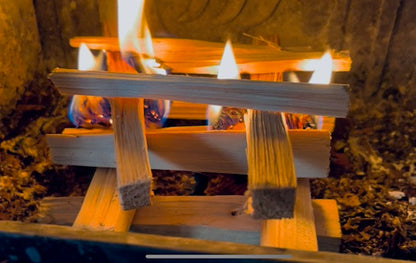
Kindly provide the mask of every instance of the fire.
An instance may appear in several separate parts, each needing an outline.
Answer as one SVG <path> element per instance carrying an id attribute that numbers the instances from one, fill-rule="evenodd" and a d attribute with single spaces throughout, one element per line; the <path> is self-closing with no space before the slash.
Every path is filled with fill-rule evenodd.
<path id="1" fill-rule="evenodd" d="M 330 53 L 326 52 L 318 61 L 316 65 L 316 68 L 309 81 L 309 83 L 316 84 L 329 84 L 331 80 L 332 74 L 333 61 Z"/>
<path id="2" fill-rule="evenodd" d="M 214 129 L 232 129 L 238 124 L 242 122 L 243 114 L 240 109 L 236 108 L 224 107 L 216 105 L 209 105 L 208 110 L 207 117 L 208 121 L 208 125 Z M 232 48 L 231 41 L 227 41 L 225 46 L 218 70 L 217 79 L 240 79 L 239 69 L 238 68 Z"/>
<path id="3" fill-rule="evenodd" d="M 96 65 L 96 61 L 94 56 L 85 43 L 81 43 L 78 52 L 78 69 L 81 70 L 85 71 L 86 70 L 90 70 L 94 69 Z"/>
<path id="4" fill-rule="evenodd" d="M 161 67 L 154 57 L 154 53 L 151 34 L 146 20 L 144 16 L 144 0 L 118 0 L 118 35 L 121 54 L 123 60 L 138 71 L 149 74 L 167 75 L 167 71 Z M 170 108 L 170 102 L 166 100 L 153 100 L 147 99 L 144 100 L 146 125 L 149 127 L 160 127 L 168 115 Z"/>
<path id="5" fill-rule="evenodd" d="M 220 79 L 240 79 L 239 69 L 238 68 L 232 48 L 231 43 L 232 42 L 228 40 L 226 43 L 220 63 L 219 67 L 218 68 L 218 73 L 217 78 Z"/>
<path id="6" fill-rule="evenodd" d="M 107 99 L 100 97 L 90 96 L 74 95 L 71 100 L 68 113 L 68 116 L 71 122 L 77 127 L 91 128 L 94 127 L 107 127 L 111 125 L 111 114 L 110 105 Z M 78 51 L 78 70 L 102 70 L 103 60 L 103 52 L 96 58 L 84 43 L 82 43 Z"/>
<path id="7" fill-rule="evenodd" d="M 161 68 L 161 64 L 155 61 L 151 34 L 146 20 L 144 16 L 144 0 L 118 0 L 118 32 L 119 44 L 122 56 L 125 61 L 135 68 L 137 68 L 144 73 L 150 74 L 168 75 L 165 69 Z"/>
<path id="8" fill-rule="evenodd" d="M 319 60 L 316 66 L 316 68 L 311 77 L 309 81 L 309 83 L 316 84 L 329 84 L 331 80 L 332 74 L 333 59 L 332 58 L 330 53 L 326 52 Z M 324 121 L 322 116 L 315 116 L 316 124 L 317 122 L 317 127 L 318 129 L 322 129 L 324 124 Z"/>

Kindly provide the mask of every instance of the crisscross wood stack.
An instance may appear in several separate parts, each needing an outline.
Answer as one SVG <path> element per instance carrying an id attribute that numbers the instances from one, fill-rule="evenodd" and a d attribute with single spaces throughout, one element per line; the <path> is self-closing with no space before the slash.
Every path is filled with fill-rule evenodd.
<path id="1" fill-rule="evenodd" d="M 299 52 L 279 51 L 267 46 L 235 45 L 235 55 L 240 69 L 260 80 L 220 80 L 212 78 L 187 76 L 183 74 L 215 74 L 221 55 L 223 44 L 195 40 L 175 39 L 155 39 L 155 56 L 171 68 L 171 72 L 179 74 L 166 76 L 113 72 L 89 72 L 66 69 L 56 69 L 50 77 L 62 94 L 99 96 L 112 98 L 113 116 L 117 124 L 113 130 L 66 129 L 62 134 L 51 134 L 47 136 L 53 162 L 59 164 L 98 167 L 85 198 L 47 199 L 43 202 L 44 214 L 55 219 L 50 223 L 61 224 L 70 222 L 75 227 L 84 227 L 94 230 L 129 231 L 238 242 L 285 248 L 307 250 L 337 250 L 340 234 L 337 210 L 335 200 L 311 200 L 308 178 L 326 177 L 329 165 L 330 137 L 334 117 L 346 117 L 349 101 L 347 85 L 332 84 L 324 85 L 268 81 L 270 73 L 281 73 L 287 71 L 303 71 L 302 62 L 318 60 L 323 52 Z M 244 213 L 235 213 L 236 209 L 241 211 L 247 199 L 243 196 L 194 196 L 152 197 L 148 190 L 150 169 L 178 170 L 236 174 L 245 174 L 262 160 L 247 159 L 246 150 L 251 142 L 244 130 L 213 131 L 202 127 L 178 127 L 153 130 L 134 130 L 142 121 L 143 115 L 138 109 L 135 100 L 144 98 L 173 100 L 171 117 L 181 119 L 205 119 L 205 104 L 212 104 L 252 109 L 259 113 L 288 112 L 328 116 L 323 130 L 289 130 L 287 140 L 294 159 L 286 165 L 294 167 L 297 181 L 287 187 L 296 187 L 296 193 L 293 197 L 293 214 L 292 218 L 256 220 Z M 83 41 L 92 49 L 103 49 L 115 56 L 119 53 L 115 38 L 75 38 L 70 41 L 75 48 Z M 348 71 L 351 61 L 345 53 L 334 53 L 334 71 Z M 266 127 L 251 123 L 257 134 Z M 62 217 L 62 209 L 66 209 L 66 216 Z M 152 205 L 140 207 L 148 203 L 151 198 Z M 267 133 L 274 141 L 280 141 Z M 136 191 L 138 183 L 141 191 Z"/>

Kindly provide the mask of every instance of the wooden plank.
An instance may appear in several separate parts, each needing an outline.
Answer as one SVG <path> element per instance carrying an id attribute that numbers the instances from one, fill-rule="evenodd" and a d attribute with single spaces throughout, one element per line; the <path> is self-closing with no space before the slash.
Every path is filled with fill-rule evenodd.
<path id="1" fill-rule="evenodd" d="M 312 203 L 313 210 L 315 221 L 316 232 L 318 236 L 318 243 L 319 251 L 328 251 L 339 252 L 340 247 L 341 243 L 341 235 L 342 237 L 341 229 L 339 221 L 339 216 L 337 204 L 335 200 L 329 199 L 322 199 L 317 202 L 315 202 L 319 200 L 313 200 Z"/>
<path id="2" fill-rule="evenodd" d="M 254 219 L 246 213 L 237 213 L 233 216 L 231 211 L 236 211 L 240 209 L 246 200 L 245 196 L 157 196 L 153 197 L 151 206 L 139 208 L 136 212 L 129 231 L 168 236 L 189 237 L 207 240 L 228 241 L 256 245 L 260 243 L 260 237 L 261 221 Z M 341 236 L 336 200 L 317 199 L 312 201 L 314 212 L 319 251 L 339 251 L 339 247 Z M 84 197 L 47 197 L 42 200 L 39 214 L 38 222 L 43 223 L 62 225 L 71 225 L 74 220 Z"/>
<path id="3" fill-rule="evenodd" d="M 246 146 L 245 131 L 211 131 L 192 128 L 148 130 L 146 134 L 148 143 L 149 158 L 152 169 L 173 170 L 183 170 L 187 171 L 241 174 L 247 174 L 247 161 L 245 153 Z M 64 134 L 47 134 L 47 141 L 50 148 L 52 161 L 57 164 L 115 168 L 115 164 L 113 135 L 111 130 L 100 130 L 66 129 Z M 327 176 L 329 167 L 330 135 L 329 131 L 311 130 L 288 130 L 292 146 L 296 176 L 301 177 L 318 178 Z"/>
<path id="4" fill-rule="evenodd" d="M 146 255 L 165 254 L 186 254 L 197 253 L 219 255 L 289 255 L 290 257 L 270 259 L 264 262 L 280 262 L 343 262 L 370 263 L 409 262 L 376 257 L 325 252 L 314 252 L 264 247 L 224 242 L 209 241 L 175 237 L 167 237 L 147 234 L 104 232 L 87 231 L 71 227 L 51 225 L 34 224 L 11 221 L 0 221 L 0 254 L 4 258 L 13 258 L 17 261 L 70 262 L 83 262 L 87 261 L 100 262 L 112 261 L 129 262 L 146 261 Z M 241 259 L 229 260 L 226 262 L 241 262 Z M 203 262 L 215 262 L 208 259 Z M 263 262 L 261 258 L 255 262 Z"/>
<path id="5" fill-rule="evenodd" d="M 271 219 L 292 218 L 294 212 L 296 185 L 296 178 L 293 160 L 292 148 L 285 123 L 281 113 L 268 112 L 252 110 L 249 110 L 245 117 L 247 148 L 246 152 L 248 169 L 248 188 L 252 197 L 253 216 L 258 219 Z"/>
<path id="6" fill-rule="evenodd" d="M 261 228 L 261 239 L 260 244 L 263 246 L 267 246 L 294 249 L 313 251 L 317 251 L 318 247 L 314 216 L 311 200 L 309 181 L 308 179 L 299 179 L 296 194 L 296 199 L 293 218 L 286 218 L 275 220 L 263 220 Z"/>
<path id="7" fill-rule="evenodd" d="M 218 74 L 218 67 L 224 47 L 224 43 L 198 40 L 184 39 L 160 38 L 153 38 L 152 41 L 156 58 L 160 59 L 166 65 L 170 68 L 173 73 Z M 285 51 L 268 46 L 259 46 L 233 43 L 233 48 L 237 61 L 239 72 L 247 72 L 252 74 L 259 73 L 268 73 L 272 71 L 314 71 L 312 66 L 323 54 L 323 52 Z M 83 41 L 90 49 L 119 51 L 118 38 L 94 37 L 75 37 L 70 40 L 71 47 L 78 47 Z M 346 52 L 333 53 L 334 61 L 333 71 L 350 71 L 351 60 Z"/>
<path id="8" fill-rule="evenodd" d="M 282 82 L 238 80 L 221 80 L 203 77 L 177 76 L 170 75 L 166 76 L 158 75 L 99 72 L 89 72 L 66 69 L 55 69 L 49 77 L 63 94 L 90 95 L 94 96 L 142 98 L 176 100 L 195 103 L 220 105 L 224 106 L 246 108 L 268 111 L 276 111 L 340 117 L 345 117 L 348 111 L 349 98 L 347 89 L 348 85 L 331 84 L 327 85 L 317 84 Z"/>
<path id="9" fill-rule="evenodd" d="M 207 110 L 208 106 L 205 104 L 188 103 L 179 101 L 172 101 L 171 103 L 170 110 L 168 116 L 169 119 L 174 119 L 195 120 L 206 120 L 207 118 Z"/>
<path id="10" fill-rule="evenodd" d="M 84 200 L 78 214 L 73 224 L 74 227 L 81 227 L 96 230 L 106 230 L 118 232 L 124 232 L 128 231 L 136 210 L 123 211 L 119 203 L 119 199 L 117 191 L 116 170 L 112 169 L 98 168 L 95 173 L 87 192 Z M 70 207 L 64 212 L 73 211 L 74 207 Z"/>

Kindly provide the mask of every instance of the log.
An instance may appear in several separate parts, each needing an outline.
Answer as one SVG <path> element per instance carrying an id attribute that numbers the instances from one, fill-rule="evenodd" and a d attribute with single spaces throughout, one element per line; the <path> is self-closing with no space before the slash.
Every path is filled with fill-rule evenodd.
<path id="1" fill-rule="evenodd" d="M 230 173 L 235 174 L 247 174 L 247 159 L 245 154 L 246 142 L 244 131 L 209 131 L 204 127 L 188 128 L 167 128 L 156 130 L 148 130 L 146 134 L 148 145 L 149 158 L 152 169 L 173 170 L 181 170 L 199 172 Z M 51 151 L 52 161 L 57 164 L 99 167 L 115 167 L 113 131 L 106 130 L 65 129 L 63 134 L 48 134 L 46 138 Z M 298 177 L 322 178 L 327 176 L 329 166 L 330 136 L 329 131 L 311 130 L 288 130 L 293 149 L 295 170 Z"/>
<path id="2" fill-rule="evenodd" d="M 142 98 L 176 100 L 187 102 L 218 105 L 254 109 L 266 111 L 276 111 L 340 117 L 345 117 L 348 111 L 349 98 L 347 89 L 348 85 L 329 84 L 331 85 L 299 83 L 238 80 L 221 80 L 210 78 L 167 75 L 169 76 L 138 74 L 129 74 L 102 72 L 87 72 L 65 69 L 56 69 L 49 77 L 63 94 L 90 95 L 94 96 Z"/>
<path id="3" fill-rule="evenodd" d="M 227 241 L 239 243 L 256 245 L 260 243 L 261 221 L 253 219 L 250 215 L 243 213 L 232 215 L 231 211 L 237 210 L 246 201 L 244 196 L 235 195 L 233 196 L 156 196 L 152 198 L 152 206 L 144 207 L 137 209 L 131 225 L 130 231 L 135 232 L 168 236 L 187 237 L 208 240 Z M 324 199 L 312 200 L 319 251 L 328 251 L 339 252 L 341 234 L 336 201 Z M 71 225 L 79 210 L 84 197 L 46 197 L 41 202 L 38 222 L 59 225 Z"/>
<path id="4" fill-rule="evenodd" d="M 315 223 L 312 205 L 311 201 L 310 188 L 308 179 L 298 179 L 298 186 L 296 192 L 296 202 L 294 210 L 294 217 L 289 219 L 287 218 L 276 220 L 266 220 L 262 221 L 261 232 L 261 239 L 260 243 L 262 246 L 266 246 L 313 251 L 317 251 L 318 247 Z"/>
<path id="5" fill-rule="evenodd" d="M 74 227 L 81 227 L 93 230 L 106 230 L 118 232 L 125 232 L 129 230 L 132 221 L 136 210 L 123 211 L 119 203 L 119 199 L 117 191 L 116 169 L 98 168 L 95 173 L 82 204 L 78 214 L 73 224 Z M 69 209 L 64 212 L 67 212 Z"/>
<path id="6" fill-rule="evenodd" d="M 161 60 L 164 64 L 170 68 L 172 73 L 214 74 L 218 73 L 218 67 L 224 47 L 224 43 L 198 40 L 184 39 L 160 38 L 153 38 L 152 41 L 155 53 L 155 57 Z M 280 50 L 269 46 L 259 46 L 233 43 L 233 49 L 236 57 L 240 72 L 247 72 L 252 74 L 259 73 L 268 73 L 272 71 L 310 71 L 314 70 L 312 66 L 323 54 L 323 52 L 287 51 Z M 117 51 L 119 50 L 118 39 L 105 37 L 75 37 L 70 40 L 71 47 L 77 47 L 84 42 L 91 49 Z M 333 71 L 350 71 L 351 61 L 347 52 L 340 52 L 338 53 L 333 53 L 334 61 Z"/>
<path id="7" fill-rule="evenodd" d="M 293 160 L 292 148 L 284 121 L 281 113 L 265 112 L 253 110 L 249 110 L 245 117 L 247 148 L 246 152 L 247 156 L 248 172 L 248 188 L 252 197 L 252 206 L 254 210 L 253 216 L 258 219 L 271 219 L 292 218 L 295 200 L 296 184 L 296 178 Z"/>

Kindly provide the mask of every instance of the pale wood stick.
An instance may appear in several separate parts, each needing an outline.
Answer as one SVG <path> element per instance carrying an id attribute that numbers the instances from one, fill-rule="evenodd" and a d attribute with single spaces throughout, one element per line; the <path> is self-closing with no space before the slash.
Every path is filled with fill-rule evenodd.
<path id="1" fill-rule="evenodd" d="M 339 221 L 339 214 L 336 200 L 330 199 L 322 199 L 317 202 L 315 202 L 319 200 L 312 200 L 312 204 L 315 222 L 315 226 L 318 239 L 318 246 L 320 251 L 330 251 L 339 252 L 340 247 L 341 243 L 341 235 L 342 237 L 341 229 Z"/>
<path id="2" fill-rule="evenodd" d="M 225 43 L 185 39 L 153 38 L 152 40 L 155 56 L 172 69 L 170 70 L 174 73 L 217 74 L 220 61 Z M 267 46 L 237 44 L 233 43 L 233 50 L 236 57 L 240 72 L 257 73 L 268 73 L 272 70 L 281 72 L 288 71 L 314 71 L 313 65 L 323 54 L 323 52 L 286 51 L 280 50 Z M 84 42 L 91 49 L 115 51 L 119 50 L 118 38 L 96 37 L 75 37 L 70 40 L 71 46 L 77 47 Z M 349 71 L 351 66 L 351 60 L 347 52 L 334 53 L 331 55 L 334 58 L 333 71 Z"/>
<path id="3" fill-rule="evenodd" d="M 128 231 L 135 213 L 135 210 L 123 211 L 120 206 L 117 191 L 116 173 L 115 169 L 98 168 L 95 173 L 78 214 L 73 224 L 76 227 L 82 227 L 97 230 L 108 230 L 118 232 L 124 232 Z"/>
<path id="4" fill-rule="evenodd" d="M 277 220 L 266 220 L 262 221 L 261 230 L 261 240 L 260 244 L 263 246 L 277 247 L 281 248 L 305 250 L 314 251 L 318 251 L 317 236 L 313 211 L 311 200 L 309 183 L 308 179 L 298 179 L 298 185 L 296 193 L 296 202 L 294 212 L 294 218 L 290 219 L 285 218 Z"/>
<path id="5" fill-rule="evenodd" d="M 319 84 L 261 81 L 237 80 L 221 80 L 202 77 L 149 75 L 145 74 L 129 74 L 102 72 L 89 72 L 65 69 L 57 69 L 49 76 L 62 93 L 71 94 L 113 97 L 128 97 L 158 99 L 177 100 L 187 102 L 206 104 L 213 104 L 225 106 L 256 109 L 266 111 L 278 111 L 340 117 L 345 117 L 348 111 L 349 98 L 347 89 L 348 85 L 331 84 L 327 85 Z"/>
<path id="6" fill-rule="evenodd" d="M 110 100 L 111 106 L 112 125 L 114 132 L 114 145 L 117 174 L 117 181 L 120 203 L 123 209 L 127 210 L 150 204 L 151 184 L 152 177 L 147 150 L 147 144 L 145 134 L 143 99 L 131 98 L 113 98 Z M 123 61 L 120 52 L 107 51 L 107 67 L 109 72 L 119 72 L 137 74 L 135 70 Z"/>
<path id="7" fill-rule="evenodd" d="M 111 102 L 114 136 L 114 145 L 117 175 L 117 182 L 121 206 L 125 210 L 133 209 L 150 204 L 151 181 L 152 175 L 148 156 L 146 139 L 145 135 L 143 103 L 143 99 L 113 98 Z"/>
<path id="8" fill-rule="evenodd" d="M 182 170 L 198 172 L 209 172 L 243 174 L 247 174 L 247 159 L 245 154 L 246 144 L 246 136 L 244 131 L 209 131 L 204 127 L 184 127 L 182 128 L 170 128 L 148 131 L 146 135 L 149 149 L 149 156 L 150 164 L 153 169 L 176 170 Z M 51 151 L 52 162 L 59 164 L 99 167 L 115 167 L 114 142 L 112 130 L 65 129 L 63 134 L 49 134 L 46 138 Z M 318 178 L 327 176 L 329 167 L 330 135 L 329 131 L 309 130 L 288 130 L 292 146 L 296 173 L 298 177 Z"/>
<path id="9" fill-rule="evenodd" d="M 250 215 L 243 213 L 233 216 L 231 212 L 242 206 L 245 200 L 245 196 L 154 196 L 152 202 L 152 206 L 144 207 L 137 209 L 131 225 L 130 231 L 143 233 L 187 237 L 202 239 L 227 241 L 257 245 L 260 241 L 261 221 L 253 219 Z M 312 201 L 319 251 L 330 251 L 339 252 L 341 234 L 336 201 L 327 199 L 317 199 Z M 41 223 L 64 225 L 72 225 L 81 206 L 84 197 L 46 197 L 41 202 L 37 221 Z"/>
<path id="10" fill-rule="evenodd" d="M 249 109 L 245 119 L 247 143 L 248 188 L 252 196 L 252 204 L 254 211 L 253 217 L 260 219 L 272 219 L 289 218 L 293 217 L 293 211 L 295 198 L 296 184 L 296 178 L 293 160 L 292 148 L 282 114 L 278 113 L 258 111 Z"/>

